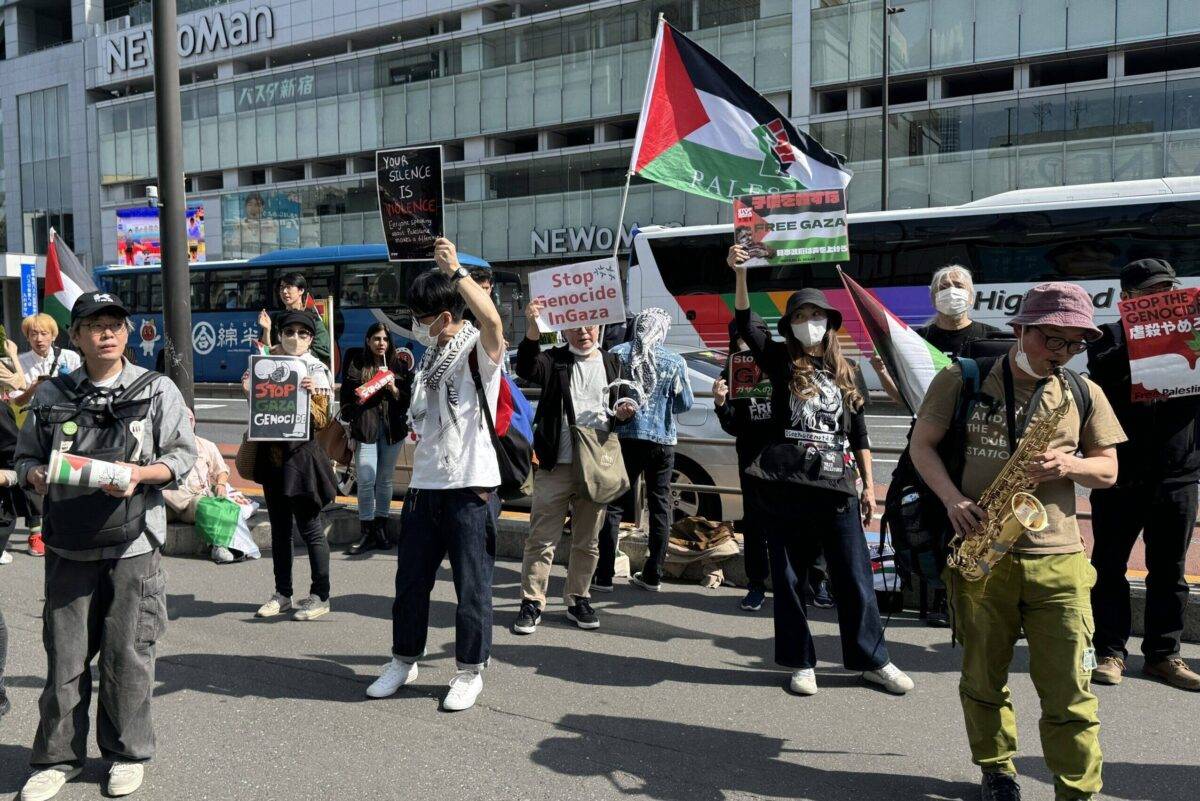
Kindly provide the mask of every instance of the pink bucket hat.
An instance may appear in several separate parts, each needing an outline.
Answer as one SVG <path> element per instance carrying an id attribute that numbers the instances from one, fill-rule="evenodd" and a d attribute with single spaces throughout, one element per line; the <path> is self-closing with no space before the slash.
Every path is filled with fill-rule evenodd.
<path id="1" fill-rule="evenodd" d="M 1018 314 L 1009 321 L 1010 326 L 1056 325 L 1083 329 L 1089 341 L 1097 339 L 1102 335 L 1093 320 L 1093 306 L 1091 298 L 1080 285 L 1064 282 L 1049 282 L 1034 286 L 1024 295 Z"/>

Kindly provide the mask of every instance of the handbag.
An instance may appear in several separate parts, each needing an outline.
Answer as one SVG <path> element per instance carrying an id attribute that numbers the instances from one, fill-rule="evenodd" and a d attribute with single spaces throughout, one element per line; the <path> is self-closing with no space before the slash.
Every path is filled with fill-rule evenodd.
<path id="1" fill-rule="evenodd" d="M 197 502 L 195 518 L 195 527 L 207 543 L 212 546 L 229 547 L 241 519 L 241 510 L 238 504 L 226 498 L 212 497 L 203 497 Z"/>
<path id="2" fill-rule="evenodd" d="M 243 434 L 242 441 L 239 446 L 235 458 L 235 466 L 242 479 L 253 480 L 258 452 L 258 442 L 248 441 L 248 431 Z"/>
<path id="3" fill-rule="evenodd" d="M 631 487 L 617 435 L 613 432 L 611 422 L 608 431 L 578 425 L 568 399 L 564 397 L 563 408 L 566 413 L 575 451 L 572 470 L 581 494 L 587 499 L 599 504 L 606 504 L 624 495 Z"/>
<path id="4" fill-rule="evenodd" d="M 344 466 L 352 463 L 354 456 L 346 429 L 339 412 L 327 426 L 318 430 L 315 436 L 317 443 L 330 460 Z"/>

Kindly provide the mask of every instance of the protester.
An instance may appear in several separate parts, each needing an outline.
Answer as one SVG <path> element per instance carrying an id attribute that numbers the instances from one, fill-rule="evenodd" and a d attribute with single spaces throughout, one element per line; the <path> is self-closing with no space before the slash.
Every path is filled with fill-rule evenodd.
<path id="1" fill-rule="evenodd" d="M 1091 497 L 1094 542 L 1092 562 L 1098 577 L 1090 595 L 1095 619 L 1095 644 L 1098 666 L 1093 672 L 1093 682 L 1109 685 L 1120 684 L 1128 654 L 1125 646 L 1131 631 L 1131 608 L 1126 570 L 1132 549 L 1140 533 L 1145 544 L 1146 600 L 1142 646 L 1144 673 L 1182 690 L 1200 691 L 1200 677 L 1179 655 L 1189 590 L 1185 575 L 1186 558 L 1197 517 L 1197 481 L 1200 477 L 1200 448 L 1197 443 L 1200 396 L 1186 396 L 1151 402 L 1132 402 L 1129 354 L 1120 320 L 1101 326 L 1103 337 L 1088 346 L 1089 376 L 1104 390 L 1129 440 L 1116 448 L 1120 469 L 1115 487 L 1093 490 Z M 1172 265 L 1160 259 L 1145 259 L 1129 263 L 1121 272 L 1121 298 L 1126 299 L 1167 291 L 1179 285 Z"/>
<path id="2" fill-rule="evenodd" d="M 1117 476 L 1116 445 L 1126 438 L 1102 390 L 1084 378 L 1056 372 L 1102 333 L 1094 327 L 1092 300 L 1081 286 L 1067 283 L 1045 283 L 1028 290 L 1011 324 L 1018 336 L 1015 346 L 989 371 L 980 388 L 988 400 L 974 404 L 967 419 L 963 472 L 957 485 L 937 449 L 950 427 L 963 383 L 960 366 L 954 364 L 937 375 L 928 389 L 911 436 L 910 453 L 923 480 L 944 504 L 954 533 L 965 536 L 986 520 L 976 501 L 1005 468 L 1023 435 L 1066 400 L 1071 405 L 1050 436 L 1048 449 L 1023 466 L 1049 521 L 1041 532 L 1026 531 L 982 581 L 967 581 L 952 567 L 946 572 L 957 638 L 963 643 L 962 677 L 959 688 L 973 761 L 982 768 L 982 797 L 987 801 L 1010 801 L 1021 798 L 1015 774 L 1017 727 L 1007 679 L 1016 641 L 1023 631 L 1027 642 L 1032 678 L 1042 704 L 1040 731 L 1046 762 L 1054 776 L 1056 799 L 1090 799 L 1102 787 L 1097 699 L 1089 690 L 1091 670 L 1095 665 L 1089 592 L 1096 578 L 1083 547 L 1075 515 L 1075 484 L 1095 489 L 1112 486 Z M 1071 397 L 1064 399 L 1064 381 Z"/>
<path id="3" fill-rule="evenodd" d="M 748 581 L 748 591 L 741 603 L 741 609 L 758 612 L 764 602 L 769 571 L 769 560 L 759 483 L 745 472 L 772 437 L 770 399 L 757 397 L 730 398 L 729 371 L 727 366 L 713 386 L 714 409 L 723 430 L 735 438 L 743 503 L 743 518 L 742 523 L 744 563 Z M 729 354 L 749 352 L 744 340 L 738 336 L 736 321 L 731 321 L 729 327 Z M 759 316 L 751 312 L 751 325 L 760 330 L 764 337 L 769 335 L 765 324 Z"/>
<path id="4" fill-rule="evenodd" d="M 320 316 L 312 309 L 307 307 L 309 296 L 307 290 L 307 281 L 302 273 L 294 272 L 282 275 L 278 282 L 278 294 L 284 310 L 269 314 L 265 309 L 260 311 L 258 322 L 262 330 L 262 343 L 276 347 L 281 345 L 281 319 L 284 314 L 293 311 L 304 311 L 313 317 L 313 328 L 315 336 L 308 350 L 321 362 L 328 364 L 331 351 L 330 335 Z"/>
<path id="5" fill-rule="evenodd" d="M 473 267 L 468 271 L 471 279 L 486 292 L 491 297 L 494 287 L 494 275 L 493 271 L 485 267 Z"/>
<path id="6" fill-rule="evenodd" d="M 599 559 L 599 535 L 607 505 L 590 498 L 578 464 L 572 426 L 611 431 L 610 410 L 616 394 L 608 389 L 620 374 L 620 359 L 599 349 L 599 326 L 590 326 L 563 331 L 568 345 L 541 352 L 537 320 L 543 305 L 536 299 L 527 304 L 527 331 L 517 350 L 516 374 L 542 389 L 535 419 L 534 445 L 538 461 L 528 537 L 526 541 L 522 569 L 522 603 L 512 630 L 519 634 L 533 634 L 542 616 L 555 549 L 563 534 L 564 520 L 571 513 L 571 548 L 564 598 L 567 618 L 583 629 L 599 629 L 599 618 L 590 604 L 589 584 Z"/>
<path id="7" fill-rule="evenodd" d="M 360 537 L 346 552 L 353 555 L 375 548 L 385 551 L 391 547 L 388 531 L 389 512 L 392 499 L 395 468 L 408 432 L 407 414 L 411 388 L 411 360 L 405 361 L 395 347 L 385 324 L 378 322 L 367 328 L 362 351 L 346 365 L 340 392 L 341 415 L 349 424 L 351 437 L 356 444 L 355 457 Z M 394 377 L 383 387 L 364 399 L 358 396 L 358 390 L 381 372 L 389 372 Z"/>
<path id="8" fill-rule="evenodd" d="M 41 379 L 71 373 L 81 366 L 80 356 L 74 351 L 55 344 L 59 334 L 59 328 L 54 318 L 45 312 L 25 317 L 21 324 L 22 333 L 30 343 L 31 349 L 19 355 L 19 362 L 28 383 L 27 389 L 11 401 L 22 407 L 30 401 Z"/>
<path id="9" fill-rule="evenodd" d="M 625 509 L 632 507 L 638 477 L 644 477 L 649 518 L 649 551 L 642 571 L 631 576 L 630 583 L 644 590 L 658 592 L 672 519 L 669 485 L 674 465 L 674 447 L 677 441 L 676 415 L 689 411 L 694 400 L 686 365 L 682 357 L 663 346 L 671 325 L 670 315 L 662 309 L 651 308 L 637 315 L 631 324 L 632 334 L 629 341 L 614 346 L 610 352 L 620 359 L 622 394 L 614 409 L 622 454 L 631 485 L 628 494 L 609 505 L 599 543 L 599 562 L 591 588 L 601 592 L 611 592 L 619 539 L 620 522 Z"/>
<path id="10" fill-rule="evenodd" d="M 936 310 L 935 318 L 927 324 L 914 329 L 919 335 L 936 348 L 950 356 L 959 356 L 968 342 L 998 333 L 999 329 L 985 323 L 971 320 L 970 313 L 974 306 L 975 292 L 971 273 L 963 265 L 949 264 L 936 271 L 929 286 L 930 298 Z M 871 363 L 880 379 L 881 385 L 892 401 L 903 406 L 901 395 L 881 356 L 875 352 L 871 358 Z"/>
<path id="11" fill-rule="evenodd" d="M 495 489 L 501 484 L 498 460 L 480 398 L 485 397 L 489 414 L 494 415 L 500 389 L 504 344 L 500 315 L 489 297 L 460 264 L 453 243 L 441 237 L 435 243 L 436 270 L 417 275 L 406 298 L 413 314 L 413 336 L 427 348 L 414 381 L 409 420 L 419 437 L 409 488 L 403 505 L 393 613 L 392 660 L 366 693 L 373 698 L 387 697 L 418 677 L 417 661 L 425 654 L 431 593 L 441 561 L 448 553 L 458 600 L 456 615 L 456 672 L 441 706 L 448 711 L 459 711 L 472 707 L 483 687 L 482 672 L 490 657 L 493 614 L 491 587 L 495 553 L 494 527 L 500 504 Z M 479 327 L 462 319 L 466 307 L 475 314 Z"/>
<path id="12" fill-rule="evenodd" d="M 70 338 L 83 355 L 83 366 L 65 377 L 70 392 L 51 381 L 39 386 L 19 438 L 15 458 L 20 483 L 48 496 L 44 533 L 46 546 L 43 630 L 47 659 L 47 681 L 40 700 L 40 721 L 30 760 L 35 770 L 22 791 L 22 799 L 49 799 L 80 772 L 86 756 L 88 709 L 92 692 L 90 661 L 99 652 L 98 744 L 102 757 L 111 763 L 106 788 L 110 796 L 126 796 L 141 786 L 145 762 L 154 757 L 155 743 L 151 717 L 156 642 L 166 627 L 166 592 L 159 551 L 166 538 L 166 513 L 161 491 L 192 469 L 196 448 L 182 396 L 172 382 L 123 359 L 131 328 L 128 311 L 114 295 L 90 291 L 79 296 L 71 311 Z M 67 453 L 123 462 L 130 472 L 127 488 L 109 484 L 98 489 L 47 483 L 51 454 Z M 72 413 L 68 422 L 59 422 L 62 409 Z"/>
<path id="13" fill-rule="evenodd" d="M 18 431 L 11 413 L 0 409 L 0 469 L 0 500 L 0 565 L 10 564 L 13 558 L 5 549 L 15 524 L 15 511 L 12 501 L 12 494 L 15 489 L 16 473 L 11 469 Z M 8 635 L 2 608 L 0 608 L 0 719 L 11 710 L 11 703 L 7 695 L 4 677 L 6 664 Z"/>
<path id="14" fill-rule="evenodd" d="M 258 442 L 253 479 L 263 487 L 271 529 L 275 593 L 256 612 L 256 617 L 267 618 L 291 611 L 294 621 L 311 621 L 330 612 L 329 546 L 324 533 L 321 510 L 336 498 L 336 483 L 329 460 L 315 439 L 316 433 L 330 423 L 332 379 L 327 366 L 309 351 L 320 324 L 310 312 L 300 309 L 278 315 L 282 355 L 300 358 L 308 372 L 300 380 L 300 385 L 310 393 L 310 438 L 301 442 Z M 311 571 L 310 594 L 292 606 L 293 539 L 297 534 L 306 547 Z M 243 390 L 250 393 L 250 377 L 248 371 L 243 379 Z"/>
<path id="15" fill-rule="evenodd" d="M 837 602 L 844 667 L 898 695 L 913 689 L 913 681 L 890 661 L 877 604 L 863 526 L 872 519 L 875 506 L 871 454 L 865 416 L 865 391 L 858 367 L 842 355 L 837 333 L 843 319 L 821 291 L 807 288 L 793 293 L 777 326 L 783 344 L 751 324 L 744 247 L 733 245 L 727 260 L 735 275 L 735 318 L 738 333 L 772 384 L 771 404 L 773 435 L 746 471 L 762 483 L 760 499 L 770 514 L 764 515 L 773 580 L 776 663 L 793 670 L 789 689 L 803 696 L 817 693 L 815 649 L 803 602 L 803 580 L 818 542 L 823 549 Z M 862 483 L 861 493 L 856 489 L 856 472 Z"/>

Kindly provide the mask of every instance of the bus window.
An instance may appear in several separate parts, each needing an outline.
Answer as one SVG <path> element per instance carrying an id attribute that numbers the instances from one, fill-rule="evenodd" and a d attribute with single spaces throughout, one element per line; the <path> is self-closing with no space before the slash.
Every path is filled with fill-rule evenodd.
<path id="1" fill-rule="evenodd" d="M 138 276 L 127 275 L 123 276 L 108 276 L 106 281 L 108 285 L 106 288 L 114 294 L 124 303 L 133 310 L 138 310 L 136 301 L 135 280 Z"/>
<path id="2" fill-rule="evenodd" d="M 137 286 L 137 308 L 146 312 L 161 311 L 163 307 L 162 277 L 160 273 L 156 272 L 140 276 Z"/>
<path id="3" fill-rule="evenodd" d="M 405 293 L 401 291 L 403 284 L 400 278 L 400 265 L 388 263 L 342 265 L 340 280 L 340 307 L 345 308 L 352 307 L 395 308 L 403 305 Z"/>
<path id="4" fill-rule="evenodd" d="M 192 310 L 206 310 L 209 308 L 207 304 L 207 297 L 205 289 L 205 272 L 196 271 L 191 273 L 190 278 L 190 302 Z"/>
<path id="5" fill-rule="evenodd" d="M 335 270 L 334 265 L 305 265 L 292 268 L 277 268 L 273 271 L 270 286 L 271 301 L 267 308 L 278 308 L 280 304 L 278 297 L 278 285 L 281 278 L 289 273 L 298 272 L 304 276 L 309 294 L 317 301 L 336 294 L 334 290 L 335 282 Z"/>
<path id="6" fill-rule="evenodd" d="M 266 269 L 254 270 L 222 270 L 210 272 L 209 295 L 209 310 L 258 310 L 268 306 L 265 289 Z"/>

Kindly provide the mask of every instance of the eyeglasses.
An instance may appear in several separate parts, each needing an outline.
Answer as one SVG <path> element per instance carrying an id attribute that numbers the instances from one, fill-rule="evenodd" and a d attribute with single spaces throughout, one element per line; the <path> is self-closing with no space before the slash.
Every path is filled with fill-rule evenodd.
<path id="1" fill-rule="evenodd" d="M 312 338 L 312 333 L 305 329 L 295 329 L 289 328 L 282 331 L 282 336 L 293 337 L 308 339 Z"/>
<path id="2" fill-rule="evenodd" d="M 113 322 L 93 322 L 81 324 L 91 335 L 101 335 L 105 333 L 111 333 L 115 334 L 126 328 L 126 321 L 115 321 Z"/>
<path id="3" fill-rule="evenodd" d="M 1043 338 L 1047 349 L 1057 352 L 1065 350 L 1072 355 L 1081 353 L 1085 351 L 1087 347 L 1087 340 L 1071 340 L 1060 337 L 1047 335 L 1041 328 L 1036 328 Z"/>

